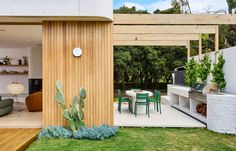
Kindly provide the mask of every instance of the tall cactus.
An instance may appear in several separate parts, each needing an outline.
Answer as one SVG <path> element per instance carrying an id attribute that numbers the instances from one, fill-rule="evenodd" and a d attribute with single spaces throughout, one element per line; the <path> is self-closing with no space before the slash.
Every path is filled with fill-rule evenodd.
<path id="1" fill-rule="evenodd" d="M 69 121 L 69 125 L 70 129 L 74 132 L 83 126 L 84 126 L 84 100 L 86 97 L 86 92 L 84 88 L 81 88 L 80 91 L 80 101 L 76 95 L 74 98 L 74 100 L 72 105 L 69 105 L 68 109 L 67 107 L 64 100 L 64 95 L 62 91 L 62 89 L 63 85 L 61 81 L 57 80 L 59 81 L 56 81 L 56 87 L 57 91 L 56 96 L 56 101 L 60 104 L 63 111 L 63 115 L 65 119 L 66 119 Z"/>

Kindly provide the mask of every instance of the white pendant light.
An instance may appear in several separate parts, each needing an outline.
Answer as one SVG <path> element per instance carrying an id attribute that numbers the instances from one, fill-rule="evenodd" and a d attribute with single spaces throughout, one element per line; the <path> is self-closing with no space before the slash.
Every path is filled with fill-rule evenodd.
<path id="1" fill-rule="evenodd" d="M 14 82 L 10 84 L 7 86 L 7 89 L 10 93 L 14 95 L 18 95 L 22 93 L 23 93 L 24 89 L 24 85 L 23 85 L 19 83 Z"/>

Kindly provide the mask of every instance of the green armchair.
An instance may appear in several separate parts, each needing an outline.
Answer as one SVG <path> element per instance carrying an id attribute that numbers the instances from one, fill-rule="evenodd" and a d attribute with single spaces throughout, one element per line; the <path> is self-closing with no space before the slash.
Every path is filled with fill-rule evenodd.
<path id="1" fill-rule="evenodd" d="M 0 117 L 8 114 L 12 112 L 13 108 L 13 103 L 14 103 L 13 99 L 6 99 L 2 100 L 0 96 Z"/>

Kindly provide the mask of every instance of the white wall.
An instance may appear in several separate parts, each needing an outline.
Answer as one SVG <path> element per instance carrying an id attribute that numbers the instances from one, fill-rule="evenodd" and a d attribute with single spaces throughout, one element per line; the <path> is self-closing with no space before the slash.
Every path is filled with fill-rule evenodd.
<path id="1" fill-rule="evenodd" d="M 227 83 L 226 87 L 224 91 L 227 93 L 232 94 L 236 94 L 236 66 L 235 68 L 236 62 L 236 47 L 233 47 L 229 48 L 221 50 L 221 53 L 222 51 L 224 56 L 226 63 L 225 61 L 224 70 L 223 68 L 225 75 L 225 79 Z M 215 58 L 214 56 L 214 52 L 213 51 L 210 55 L 214 63 Z M 211 81 L 212 77 L 211 75 L 208 81 Z M 195 56 L 195 60 L 199 59 L 198 58 L 198 56 Z M 203 55 L 202 56 L 203 58 Z"/>
<path id="2" fill-rule="evenodd" d="M 113 0 L 0 0 L 0 16 L 86 16 L 99 17 L 103 17 L 111 19 L 113 18 Z"/>
<path id="3" fill-rule="evenodd" d="M 25 87 L 24 93 L 28 93 L 28 75 L 0 75 L 0 94 L 9 94 L 9 93 L 6 88 L 10 83 L 14 82 L 18 82 L 24 85 Z M 8 57 L 12 58 L 11 63 L 14 64 L 18 64 L 18 59 L 22 59 L 23 56 L 27 56 L 28 58 L 29 48 L 0 48 L 0 58 L 7 56 L 10 56 Z M 22 72 L 24 70 L 28 70 L 28 67 L 4 67 L 0 66 L 0 70 L 5 69 L 9 71 L 10 70 L 18 71 Z"/>
<path id="4" fill-rule="evenodd" d="M 31 49 L 29 51 L 29 79 L 41 79 L 42 77 L 42 47 L 31 47 Z"/>

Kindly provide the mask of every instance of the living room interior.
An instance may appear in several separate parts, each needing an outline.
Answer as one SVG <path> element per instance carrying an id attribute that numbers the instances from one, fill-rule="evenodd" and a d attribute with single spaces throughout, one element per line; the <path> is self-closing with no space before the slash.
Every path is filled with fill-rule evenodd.
<path id="1" fill-rule="evenodd" d="M 0 25 L 0 128 L 38 128 L 42 127 L 42 25 L 20 25 Z"/>

